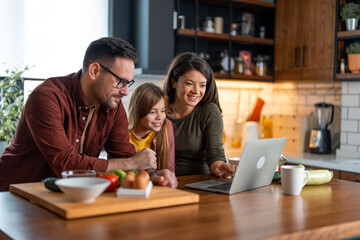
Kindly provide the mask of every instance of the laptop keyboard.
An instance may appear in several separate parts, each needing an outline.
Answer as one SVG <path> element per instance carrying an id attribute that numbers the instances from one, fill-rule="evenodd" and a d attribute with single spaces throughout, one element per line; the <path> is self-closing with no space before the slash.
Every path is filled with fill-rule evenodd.
<path id="1" fill-rule="evenodd" d="M 210 186 L 207 188 L 218 190 L 229 191 L 231 186 L 232 182 L 226 182 L 228 183 L 219 184 L 219 185 Z"/>

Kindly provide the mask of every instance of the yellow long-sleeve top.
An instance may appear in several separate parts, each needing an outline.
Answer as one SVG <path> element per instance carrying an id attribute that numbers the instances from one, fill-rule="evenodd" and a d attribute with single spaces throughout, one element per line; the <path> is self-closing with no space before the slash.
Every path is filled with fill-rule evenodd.
<path id="1" fill-rule="evenodd" d="M 150 131 L 150 132 L 146 138 L 142 139 L 138 138 L 133 132 L 134 131 L 130 131 L 129 137 L 130 135 L 130 141 L 135 147 L 135 151 L 137 152 L 145 148 L 151 148 L 151 146 L 153 142 L 155 136 L 155 132 L 154 131 Z"/>

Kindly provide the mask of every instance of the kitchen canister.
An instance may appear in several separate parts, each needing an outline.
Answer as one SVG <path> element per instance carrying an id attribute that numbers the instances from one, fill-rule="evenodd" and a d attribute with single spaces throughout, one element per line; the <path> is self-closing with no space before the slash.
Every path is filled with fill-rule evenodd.
<path id="1" fill-rule="evenodd" d="M 258 123 L 254 121 L 246 121 L 242 129 L 241 150 L 244 146 L 247 141 L 255 140 L 259 139 L 259 136 Z"/>
<path id="2" fill-rule="evenodd" d="M 221 34 L 222 32 L 223 34 L 223 29 L 224 21 L 223 17 L 215 17 L 214 20 L 214 27 L 215 33 Z"/>

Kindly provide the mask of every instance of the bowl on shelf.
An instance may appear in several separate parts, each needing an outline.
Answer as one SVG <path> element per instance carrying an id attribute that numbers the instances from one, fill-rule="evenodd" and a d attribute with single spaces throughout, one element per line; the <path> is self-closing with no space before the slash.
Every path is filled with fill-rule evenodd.
<path id="1" fill-rule="evenodd" d="M 103 193 L 110 184 L 110 181 L 106 179 L 93 177 L 75 177 L 73 178 L 66 178 L 60 179 L 55 181 L 55 183 L 62 191 L 70 201 L 76 202 L 80 202 L 89 203 L 94 201 L 99 195 Z"/>

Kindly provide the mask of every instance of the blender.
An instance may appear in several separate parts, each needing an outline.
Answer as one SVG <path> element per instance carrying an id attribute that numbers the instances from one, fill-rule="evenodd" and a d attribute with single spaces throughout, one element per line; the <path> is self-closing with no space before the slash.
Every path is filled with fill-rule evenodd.
<path id="1" fill-rule="evenodd" d="M 315 104 L 315 115 L 317 127 L 311 130 L 310 136 L 309 147 L 310 152 L 314 153 L 323 154 L 331 152 L 331 137 L 330 132 L 327 127 L 332 123 L 334 115 L 334 107 L 332 104 L 328 104 L 324 102 Z"/>

